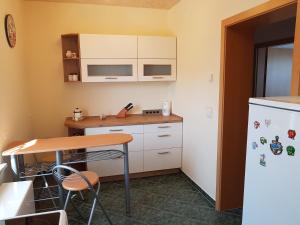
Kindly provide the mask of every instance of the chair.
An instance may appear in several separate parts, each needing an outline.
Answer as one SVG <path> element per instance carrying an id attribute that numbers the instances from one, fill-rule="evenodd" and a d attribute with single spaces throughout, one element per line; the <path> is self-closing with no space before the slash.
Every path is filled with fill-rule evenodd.
<path id="1" fill-rule="evenodd" d="M 72 197 L 71 196 L 72 192 L 80 192 L 85 190 L 89 190 L 92 194 L 93 198 L 93 203 L 88 222 L 88 225 L 92 224 L 91 223 L 95 208 L 97 203 L 98 203 L 110 225 L 113 225 L 109 217 L 101 203 L 99 199 L 100 183 L 98 175 L 94 172 L 90 171 L 86 171 L 80 172 L 75 169 L 71 167 L 62 165 L 58 165 L 53 168 L 52 172 L 54 177 L 58 183 L 64 190 L 68 191 L 67 197 L 64 206 L 65 211 L 67 207 L 69 202 L 70 201 L 74 208 L 81 217 L 83 217 L 80 212 L 77 208 L 72 201 Z M 68 172 L 71 174 L 67 176 L 63 175 L 63 172 Z M 94 187 L 97 183 L 97 190 L 95 191 Z"/>

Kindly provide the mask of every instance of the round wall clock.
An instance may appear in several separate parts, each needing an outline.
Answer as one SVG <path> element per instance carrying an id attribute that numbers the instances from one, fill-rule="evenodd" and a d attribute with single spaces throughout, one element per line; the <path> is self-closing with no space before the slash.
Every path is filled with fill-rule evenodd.
<path id="1" fill-rule="evenodd" d="M 14 20 L 11 14 L 9 14 L 5 16 L 5 27 L 6 35 L 8 43 L 11 48 L 14 48 L 16 44 L 16 29 L 15 25 Z"/>

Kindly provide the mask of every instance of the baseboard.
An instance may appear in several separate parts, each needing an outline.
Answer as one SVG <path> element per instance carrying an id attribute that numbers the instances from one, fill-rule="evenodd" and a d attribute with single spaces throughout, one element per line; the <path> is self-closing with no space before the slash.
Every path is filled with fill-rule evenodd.
<path id="1" fill-rule="evenodd" d="M 155 176 L 165 175 L 170 174 L 181 173 L 181 171 L 178 167 L 177 169 L 169 169 L 165 170 L 151 171 L 147 172 L 133 173 L 128 176 L 132 179 L 139 178 L 141 178 Z M 104 182 L 119 181 L 124 180 L 124 175 L 118 175 L 114 176 L 110 176 L 102 177 L 101 176 L 100 181 L 106 183 Z"/>
<path id="2" fill-rule="evenodd" d="M 212 198 L 199 186 L 189 177 L 182 171 L 181 171 L 182 173 L 193 186 L 200 192 L 211 205 L 215 208 L 216 203 L 214 199 Z"/>

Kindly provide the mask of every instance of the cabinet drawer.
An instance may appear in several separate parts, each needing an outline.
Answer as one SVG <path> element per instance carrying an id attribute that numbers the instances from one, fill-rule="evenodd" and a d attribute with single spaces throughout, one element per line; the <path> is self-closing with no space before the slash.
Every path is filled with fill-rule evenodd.
<path id="1" fill-rule="evenodd" d="M 90 162 L 87 163 L 87 168 L 88 170 L 96 172 L 99 176 L 100 177 L 111 176 L 124 174 L 124 159 L 122 158 L 118 158 L 120 159 L 105 160 Z M 129 155 L 129 169 L 130 173 L 134 173 L 143 172 L 143 152 L 130 152 Z"/>
<path id="2" fill-rule="evenodd" d="M 143 151 L 143 134 L 130 134 L 133 136 L 133 140 L 128 144 L 128 151 L 130 152 Z M 91 148 L 87 148 L 87 151 L 103 150 L 114 149 L 123 151 L 123 145 L 114 145 L 116 146 L 99 147 Z"/>
<path id="3" fill-rule="evenodd" d="M 143 126 L 141 125 L 137 126 L 120 126 L 108 127 L 90 128 L 86 128 L 85 131 L 85 135 L 92 135 L 101 134 L 116 133 L 120 133 L 137 134 L 142 134 L 143 132 Z"/>
<path id="4" fill-rule="evenodd" d="M 181 148 L 182 146 L 182 134 L 179 132 L 174 133 L 170 132 L 163 132 L 159 133 L 145 133 L 144 136 L 144 150 L 164 149 L 173 148 Z"/>
<path id="5" fill-rule="evenodd" d="M 182 149 L 180 148 L 175 148 L 173 149 L 165 149 L 157 150 L 145 151 L 144 154 L 144 171 L 151 171 L 168 169 L 177 168 L 181 168 L 181 159 Z"/>
<path id="6" fill-rule="evenodd" d="M 161 124 L 155 124 L 145 125 L 144 128 L 144 133 L 158 133 L 156 134 L 163 132 L 168 132 L 175 133 L 179 132 L 182 133 L 182 123 L 163 123 Z"/>

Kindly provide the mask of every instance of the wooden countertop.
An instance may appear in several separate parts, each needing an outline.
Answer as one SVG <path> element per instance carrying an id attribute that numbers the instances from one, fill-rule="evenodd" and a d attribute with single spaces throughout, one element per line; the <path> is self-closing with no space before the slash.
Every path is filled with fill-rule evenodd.
<path id="1" fill-rule="evenodd" d="M 117 118 L 114 116 L 109 116 L 102 120 L 101 121 L 99 116 L 95 116 L 87 117 L 84 119 L 80 121 L 73 121 L 71 117 L 66 118 L 65 122 L 65 126 L 66 126 L 70 128 L 81 129 L 97 127 L 108 127 L 115 126 L 136 125 L 152 124 L 167 123 L 171 123 L 182 122 L 183 118 L 174 114 L 171 115 L 167 117 L 160 115 L 155 115 L 147 116 L 139 114 L 130 114 L 132 115 L 128 115 L 128 117 L 124 118 Z"/>
<path id="2" fill-rule="evenodd" d="M 39 153 L 53 152 L 58 150 L 62 151 L 78 149 L 95 147 L 99 147 L 117 145 L 125 144 L 130 142 L 134 139 L 131 135 L 127 134 L 103 134 L 101 135 L 80 136 L 64 137 L 53 138 L 43 139 L 36 139 L 7 150 L 2 153 L 2 156 L 21 155 Z"/>

